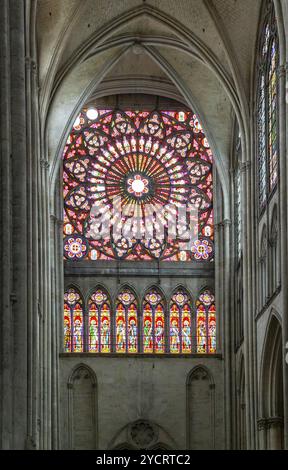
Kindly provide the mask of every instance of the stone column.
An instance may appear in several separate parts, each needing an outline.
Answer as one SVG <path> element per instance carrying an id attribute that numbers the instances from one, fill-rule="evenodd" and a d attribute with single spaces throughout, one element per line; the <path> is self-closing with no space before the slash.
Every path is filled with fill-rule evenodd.
<path id="1" fill-rule="evenodd" d="M 269 450 L 280 450 L 282 449 L 282 445 L 283 439 L 282 441 L 283 427 L 283 418 L 277 417 L 272 417 L 267 419 L 267 432 L 269 437 L 268 438 L 269 445 L 268 446 Z"/>
<path id="2" fill-rule="evenodd" d="M 283 315 L 282 326 L 283 356 L 283 379 L 284 389 L 283 393 L 284 399 L 284 442 L 285 449 L 288 449 L 288 365 L 285 359 L 286 352 L 285 348 L 288 343 L 288 291 L 287 287 L 288 283 L 288 245 L 287 233 L 288 228 L 287 219 L 288 215 L 287 194 L 288 175 L 287 156 L 287 142 L 286 138 L 287 132 L 286 109 L 287 111 L 286 94 L 287 72 L 288 66 L 280 66 L 278 75 L 279 79 L 279 167 L 279 171 L 280 209 L 280 217 L 279 226 L 281 239 L 280 240 L 281 264 L 281 281 L 283 301 L 282 308 Z"/>
<path id="3" fill-rule="evenodd" d="M 254 322 L 255 308 L 255 292 L 257 292 L 255 258 L 255 236 L 254 213 L 254 205 L 250 202 L 255 200 L 253 180 L 253 168 L 250 161 L 245 160 L 247 154 L 243 145 L 243 161 L 240 166 L 243 202 L 242 206 L 243 236 L 242 242 L 243 252 L 243 318 L 244 340 L 243 347 L 244 353 L 245 375 L 247 378 L 245 385 L 246 419 L 247 435 L 247 449 L 255 449 L 255 425 L 254 421 L 255 411 L 255 373 L 256 369 L 255 364 L 255 326 Z M 251 135 L 253 135 L 252 126 L 251 122 Z M 252 155 L 252 148 L 250 152 Z"/>
<path id="4" fill-rule="evenodd" d="M 257 424 L 258 432 L 259 446 L 259 450 L 263 450 L 267 449 L 267 424 L 266 419 L 262 418 L 260 419 L 258 419 Z"/>

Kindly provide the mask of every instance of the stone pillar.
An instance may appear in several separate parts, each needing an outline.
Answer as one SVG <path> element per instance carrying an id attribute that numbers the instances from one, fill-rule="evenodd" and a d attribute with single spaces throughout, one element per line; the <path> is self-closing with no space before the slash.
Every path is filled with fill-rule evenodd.
<path id="1" fill-rule="evenodd" d="M 259 444 L 258 442 L 259 450 L 263 450 L 267 449 L 267 424 L 266 419 L 262 418 L 260 420 L 259 418 L 257 423 L 258 427 L 258 438 Z"/>
<path id="2" fill-rule="evenodd" d="M 256 283 L 255 248 L 254 205 L 250 202 L 255 200 L 253 180 L 253 168 L 250 161 L 245 161 L 247 153 L 243 145 L 243 161 L 240 166 L 243 202 L 242 207 L 243 235 L 242 241 L 243 245 L 243 319 L 244 341 L 243 346 L 244 354 L 245 372 L 247 379 L 245 382 L 246 423 L 247 433 L 247 450 L 255 449 L 255 425 L 254 421 L 255 411 L 255 375 L 256 371 L 255 360 L 255 326 L 254 322 L 255 306 L 255 293 L 257 288 Z M 253 135 L 252 126 L 251 122 L 251 135 Z"/>
<path id="3" fill-rule="evenodd" d="M 284 447 L 288 450 L 288 365 L 285 359 L 286 352 L 285 349 L 288 342 L 288 292 L 287 288 L 288 282 L 288 266 L 287 262 L 288 252 L 288 246 L 287 233 L 288 227 L 287 220 L 288 214 L 287 195 L 288 172 L 287 159 L 287 142 L 286 138 L 287 132 L 286 109 L 287 111 L 286 94 L 287 72 L 287 63 L 286 66 L 281 66 L 278 73 L 279 81 L 279 156 L 280 202 L 280 217 L 279 226 L 281 237 L 280 243 L 281 257 L 281 280 L 283 301 L 282 308 L 283 315 L 282 326 L 283 358 L 283 382 L 284 388 L 283 392 L 284 400 Z"/>
<path id="4" fill-rule="evenodd" d="M 231 368 L 232 350 L 231 308 L 231 300 L 230 296 L 231 290 L 230 278 L 231 266 L 230 234 L 231 228 L 231 222 L 228 218 L 215 225 L 215 244 L 222 249 L 216 254 L 216 263 L 218 275 L 216 278 L 216 301 L 217 299 L 216 309 L 221 310 L 221 315 L 217 315 L 222 321 L 222 326 L 218 320 L 217 335 L 217 345 L 221 345 L 221 352 L 223 352 L 225 360 L 224 374 L 225 388 L 225 431 L 226 449 L 232 449 L 232 443 L 232 372 Z M 219 334 L 221 328 L 223 343 L 221 344 Z M 219 351 L 217 346 L 217 353 Z"/>
<path id="5" fill-rule="evenodd" d="M 282 445 L 283 439 L 282 440 L 283 430 L 283 418 L 277 417 L 267 418 L 267 429 L 269 446 L 269 450 L 280 450 L 282 449 Z"/>
<path id="6" fill-rule="evenodd" d="M 1 219 L 3 230 L 1 237 L 1 266 L 2 274 L 1 313 L 2 337 L 0 342 L 2 347 L 0 368 L 1 372 L 1 447 L 5 449 L 36 449 L 38 444 L 39 367 L 38 346 L 38 216 L 38 189 L 37 166 L 38 151 L 37 144 L 37 67 L 30 50 L 30 2 L 15 0 L 3 0 L 1 4 L 0 30 L 1 50 L 0 62 L 1 78 L 0 98 L 1 132 L 0 148 L 1 154 Z"/>

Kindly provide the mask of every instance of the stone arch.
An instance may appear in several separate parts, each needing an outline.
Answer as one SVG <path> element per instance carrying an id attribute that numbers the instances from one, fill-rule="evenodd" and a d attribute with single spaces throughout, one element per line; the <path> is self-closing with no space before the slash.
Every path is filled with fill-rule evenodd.
<path id="1" fill-rule="evenodd" d="M 91 450 L 97 448 L 98 431 L 97 414 L 98 416 L 97 403 L 97 379 L 93 370 L 85 364 L 78 364 L 72 371 L 67 383 L 68 393 L 68 422 L 69 448 L 72 450 Z"/>
<path id="2" fill-rule="evenodd" d="M 187 410 L 186 414 L 187 424 L 187 448 L 193 450 L 215 449 L 215 385 L 213 377 L 210 372 L 205 366 L 201 365 L 197 366 L 188 374 L 186 386 L 187 404 Z"/>
<path id="3" fill-rule="evenodd" d="M 113 305 L 115 310 L 118 296 L 124 289 L 126 289 L 130 290 L 133 295 L 135 296 L 135 299 L 137 306 L 139 312 L 141 308 L 141 301 L 137 292 L 135 288 L 132 284 L 125 282 L 127 283 L 122 284 L 118 287 L 115 295 L 113 299 Z"/>
<path id="4" fill-rule="evenodd" d="M 110 292 L 109 288 L 107 288 L 105 284 L 100 282 L 97 282 L 94 287 L 90 288 L 89 289 L 84 298 L 85 302 L 85 306 L 86 304 L 87 306 L 92 294 L 98 289 L 102 290 L 106 294 L 111 306 L 113 305 L 111 292 Z"/>
<path id="5" fill-rule="evenodd" d="M 283 350 L 282 339 L 282 328 L 281 323 L 276 312 L 272 311 L 270 317 L 267 328 L 265 340 L 262 355 L 260 381 L 260 395 L 259 399 L 260 405 L 260 418 L 258 422 L 259 438 L 259 444 L 261 449 L 266 449 L 275 450 L 284 448 L 283 435 L 284 414 L 283 401 L 283 361 L 282 354 Z"/>
<path id="6" fill-rule="evenodd" d="M 174 440 L 166 430 L 156 423 L 152 421 L 144 419 L 139 419 L 126 425 L 119 430 L 108 445 L 108 450 L 130 450 L 128 449 L 135 450 L 177 450 L 177 445 Z"/>
<path id="7" fill-rule="evenodd" d="M 177 284 L 175 288 L 174 287 L 172 291 L 170 296 L 169 294 L 169 304 L 171 301 L 171 299 L 173 295 L 178 291 L 176 290 L 182 290 L 187 294 L 192 305 L 194 300 L 195 300 L 189 289 L 182 284 Z"/>
<path id="8" fill-rule="evenodd" d="M 259 264 L 259 305 L 260 309 L 264 306 L 267 300 L 268 293 L 267 276 L 268 262 L 267 258 L 268 242 L 267 236 L 268 237 L 266 224 L 262 229 L 260 241 Z"/>
<path id="9" fill-rule="evenodd" d="M 269 257 L 270 265 L 269 274 L 270 282 L 271 294 L 274 294 L 278 286 L 279 282 L 279 277 L 278 273 L 279 269 L 279 235 L 278 214 L 278 210 L 276 204 L 273 209 L 272 214 L 270 226 L 269 241 Z"/>

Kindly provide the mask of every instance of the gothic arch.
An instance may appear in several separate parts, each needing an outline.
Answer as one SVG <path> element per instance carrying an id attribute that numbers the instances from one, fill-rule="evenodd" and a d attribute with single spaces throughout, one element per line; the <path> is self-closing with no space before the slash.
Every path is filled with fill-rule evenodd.
<path id="1" fill-rule="evenodd" d="M 163 427 L 152 421 L 145 419 L 139 419 L 131 423 L 128 423 L 119 430 L 108 445 L 107 449 L 112 450 L 120 449 L 124 450 L 128 449 L 137 450 L 176 450 L 178 447 L 175 441 Z"/>
<path id="2" fill-rule="evenodd" d="M 187 377 L 186 387 L 187 405 L 186 417 L 187 421 L 187 449 L 196 450 L 215 449 L 215 382 L 208 368 L 202 365 L 199 365 L 191 370 Z"/>
<path id="3" fill-rule="evenodd" d="M 189 289 L 182 284 L 177 284 L 175 288 L 173 288 L 172 292 L 170 292 L 169 298 L 169 302 L 171 302 L 171 299 L 174 294 L 179 290 L 183 290 L 188 296 L 191 303 L 191 307 L 192 307 L 194 311 L 194 308 L 193 303 L 195 299 L 193 297 Z"/>
<path id="4" fill-rule="evenodd" d="M 155 284 L 157 283 L 152 283 L 148 286 L 146 287 L 141 297 L 141 306 L 144 303 L 146 294 L 153 289 L 155 289 L 161 296 L 163 300 L 165 312 L 167 313 L 167 307 L 169 303 L 168 297 L 164 291 L 161 287 L 162 286 Z"/>
<path id="5" fill-rule="evenodd" d="M 260 449 L 281 449 L 284 447 L 283 440 L 283 418 L 284 414 L 283 403 L 283 359 L 282 330 L 281 321 L 277 312 L 272 309 L 269 319 L 262 353 L 260 377 L 259 401 L 260 405 L 260 417 L 258 423 Z"/>
<path id="6" fill-rule="evenodd" d="M 265 224 L 262 229 L 260 241 L 259 264 L 259 305 L 260 309 L 263 308 L 267 300 L 268 292 L 267 275 L 268 277 L 268 239 L 267 228 Z"/>
<path id="7" fill-rule="evenodd" d="M 85 305 L 87 306 L 92 294 L 99 289 L 100 290 L 102 290 L 106 294 L 112 308 L 113 306 L 112 297 L 109 288 L 107 288 L 105 284 L 100 282 L 96 282 L 98 283 L 93 287 L 89 288 L 89 289 L 85 295 L 84 299 L 85 301 Z"/>
<path id="8" fill-rule="evenodd" d="M 97 379 L 93 370 L 85 364 L 81 363 L 73 368 L 67 383 L 68 393 L 68 424 L 69 446 L 71 450 L 75 449 L 80 450 L 91 450 L 97 448 L 98 433 L 97 384 Z"/>
<path id="9" fill-rule="evenodd" d="M 125 283 L 120 285 L 117 290 L 117 291 L 113 297 L 113 306 L 116 307 L 118 296 L 122 291 L 126 289 L 130 291 L 135 297 L 136 302 L 138 310 L 139 312 L 141 304 L 141 303 L 135 287 L 130 283 L 125 282 Z"/>
<path id="10" fill-rule="evenodd" d="M 84 43 L 74 55 L 71 63 L 58 72 L 56 83 L 57 87 L 64 81 L 71 84 L 73 80 L 67 73 L 67 69 L 72 70 L 81 59 L 82 64 L 92 59 L 96 53 L 95 48 L 100 40 L 107 39 L 106 44 L 101 46 L 97 53 L 106 50 L 113 50 L 120 46 L 124 48 L 102 67 L 100 75 L 96 77 L 94 83 L 87 84 L 87 89 L 82 95 L 80 90 L 75 90 L 74 96 L 82 96 L 74 108 L 69 110 L 65 118 L 63 120 L 63 106 L 61 113 L 61 122 L 67 122 L 66 129 L 62 132 L 57 129 L 57 135 L 63 134 L 57 150 L 50 148 L 49 153 L 56 159 L 52 164 L 52 186 L 55 186 L 58 171 L 59 161 L 58 156 L 61 154 L 72 123 L 83 104 L 96 89 L 100 86 L 109 70 L 117 61 L 121 60 L 121 54 L 139 42 L 139 38 L 131 36 L 115 38 L 108 41 L 108 37 L 115 33 L 125 22 L 133 22 L 135 18 L 148 15 L 171 31 L 176 31 L 179 37 L 185 37 L 186 41 L 164 37 L 148 37 L 142 40 L 143 48 L 158 64 L 176 85 L 190 106 L 194 109 L 202 123 L 215 156 L 223 188 L 225 188 L 225 166 L 221 159 L 220 153 L 217 149 L 213 138 L 206 123 L 201 109 L 193 104 L 193 97 L 185 84 L 177 72 L 157 51 L 153 46 L 164 46 L 168 48 L 178 49 L 206 64 L 209 70 L 218 77 L 228 95 L 238 115 L 240 122 L 245 123 L 247 119 L 241 120 L 241 112 L 240 108 L 245 109 L 245 98 L 240 85 L 234 86 L 230 77 L 210 50 L 186 28 L 178 21 L 163 12 L 148 5 L 143 5 L 136 9 L 131 9 L 110 22 L 109 27 L 104 27 L 96 32 L 94 36 Z M 54 135 L 52 127 L 56 122 L 55 118 L 58 112 L 55 107 L 54 97 L 50 100 L 48 120 L 45 125 L 49 131 L 49 135 Z M 226 217 L 229 212 L 229 205 L 228 188 L 225 189 L 224 193 Z M 233 71 L 233 76 L 236 83 L 239 75 Z M 54 93 L 51 86 L 51 98 Z M 247 131 L 242 131 L 242 135 L 246 135 Z M 59 96 L 62 92 L 57 89 Z M 187 46 L 186 40 L 191 44 Z M 202 59 L 198 58 L 202 55 Z"/>
<path id="11" fill-rule="evenodd" d="M 279 230 L 278 213 L 278 209 L 276 203 L 273 209 L 270 226 L 269 241 L 269 250 L 270 254 L 269 259 L 270 263 L 269 270 L 269 275 L 271 286 L 271 294 L 274 294 L 279 285 L 279 276 L 278 274 L 280 262 L 279 255 Z"/>

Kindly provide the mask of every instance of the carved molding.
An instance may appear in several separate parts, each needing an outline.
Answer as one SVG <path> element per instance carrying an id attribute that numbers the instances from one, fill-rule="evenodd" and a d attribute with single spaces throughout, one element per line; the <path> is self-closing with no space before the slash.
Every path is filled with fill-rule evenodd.
<path id="1" fill-rule="evenodd" d="M 132 441 L 134 445 L 141 448 L 145 448 L 152 445 L 157 441 L 158 437 L 158 432 L 156 428 L 153 424 L 145 420 L 141 420 L 135 423 L 130 426 L 130 430 L 129 434 Z"/>
<path id="2" fill-rule="evenodd" d="M 229 219 L 224 219 L 224 220 L 214 225 L 214 229 L 215 231 L 219 231 L 221 229 L 219 228 L 228 227 L 232 225 L 232 221 Z"/>
<path id="3" fill-rule="evenodd" d="M 26 68 L 31 70 L 33 73 L 37 73 L 38 71 L 38 69 L 36 61 L 32 57 L 28 56 L 25 57 L 25 62 Z"/>
<path id="4" fill-rule="evenodd" d="M 43 159 L 40 159 L 40 164 L 41 168 L 46 169 L 44 170 L 49 170 L 50 166 L 50 164 L 47 160 Z"/>
<path id="5" fill-rule="evenodd" d="M 239 169 L 241 173 L 246 171 L 250 170 L 252 165 L 251 166 L 251 161 L 247 161 L 245 162 L 241 162 L 239 165 Z"/>
<path id="6" fill-rule="evenodd" d="M 260 431 L 265 429 L 266 430 L 272 428 L 278 428 L 278 427 L 282 428 L 284 425 L 284 419 L 281 417 L 275 416 L 277 417 L 262 418 L 258 419 L 257 424 L 259 432 Z"/>
<path id="7" fill-rule="evenodd" d="M 50 214 L 50 220 L 56 224 L 60 227 L 62 227 L 63 223 L 63 220 L 59 219 L 58 217 L 53 214 Z"/>

